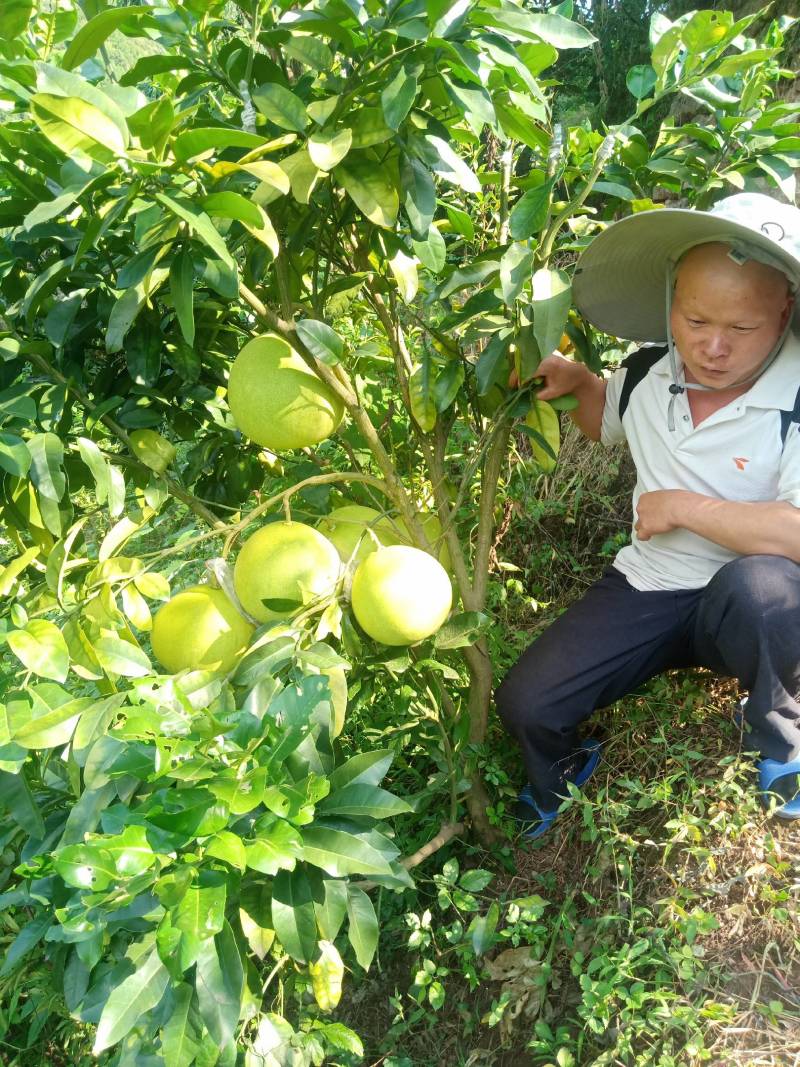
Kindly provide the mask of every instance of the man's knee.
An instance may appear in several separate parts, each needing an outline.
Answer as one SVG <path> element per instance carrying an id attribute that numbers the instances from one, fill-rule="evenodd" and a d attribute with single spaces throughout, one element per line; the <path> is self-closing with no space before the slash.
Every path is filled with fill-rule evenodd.
<path id="1" fill-rule="evenodd" d="M 516 670 L 512 669 L 495 691 L 495 702 L 498 714 L 505 728 L 512 736 L 517 737 L 527 728 L 547 721 L 551 714 L 551 709 L 547 701 L 542 699 L 536 687 L 525 684 L 524 680 L 514 674 Z"/>
<path id="2" fill-rule="evenodd" d="M 797 613 L 800 609 L 800 565 L 783 556 L 760 554 L 742 556 L 725 565 L 712 580 L 708 592 L 710 596 L 722 598 L 730 604 L 746 609 L 749 613 Z"/>

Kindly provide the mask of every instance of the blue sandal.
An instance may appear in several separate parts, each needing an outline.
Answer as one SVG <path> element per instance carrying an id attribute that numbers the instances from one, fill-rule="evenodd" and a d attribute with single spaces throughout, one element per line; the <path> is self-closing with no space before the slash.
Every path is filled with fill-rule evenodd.
<path id="1" fill-rule="evenodd" d="M 763 802 L 768 808 L 770 801 L 770 797 L 775 795 L 774 785 L 782 779 L 800 775 L 800 758 L 787 762 L 781 762 L 768 758 L 759 762 L 757 766 L 759 773 L 759 788 L 761 792 Z M 795 820 L 800 819 L 800 782 L 798 782 L 798 790 L 795 795 L 774 809 L 773 813 L 776 817 L 786 820 Z"/>
<path id="2" fill-rule="evenodd" d="M 541 808 L 535 798 L 530 783 L 521 790 L 518 796 L 516 817 L 518 821 L 527 824 L 534 824 L 531 829 L 523 831 L 522 836 L 531 841 L 545 834 L 551 827 L 558 815 L 558 809 L 546 811 Z M 587 757 L 580 771 L 570 781 L 578 788 L 582 787 L 589 779 L 598 765 L 601 746 L 599 741 L 590 738 L 581 743 L 580 748 L 587 753 Z"/>

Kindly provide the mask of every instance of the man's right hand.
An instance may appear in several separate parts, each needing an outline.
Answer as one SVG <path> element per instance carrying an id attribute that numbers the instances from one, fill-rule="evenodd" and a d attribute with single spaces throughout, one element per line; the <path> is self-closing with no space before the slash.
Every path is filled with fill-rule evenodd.
<path id="1" fill-rule="evenodd" d="M 570 415 L 585 435 L 594 440 L 599 440 L 601 428 L 606 386 L 605 380 L 595 376 L 584 364 L 575 362 L 555 351 L 540 362 L 532 378 L 543 380 L 543 385 L 536 393 L 536 398 L 542 400 L 552 400 L 570 393 L 575 395 L 579 405 Z M 519 385 L 516 372 L 512 371 L 508 386 L 513 389 Z"/>

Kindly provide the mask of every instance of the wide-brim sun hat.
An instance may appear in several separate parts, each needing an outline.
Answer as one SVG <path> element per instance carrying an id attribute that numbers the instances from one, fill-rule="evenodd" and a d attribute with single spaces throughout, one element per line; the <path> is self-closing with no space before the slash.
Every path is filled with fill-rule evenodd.
<path id="1" fill-rule="evenodd" d="M 665 288 L 679 259 L 692 246 L 711 242 L 740 243 L 758 259 L 783 271 L 797 291 L 800 280 L 800 210 L 764 194 L 743 193 L 722 199 L 710 211 L 664 208 L 636 213 L 613 224 L 598 235 L 580 257 L 573 273 L 573 300 L 581 315 L 601 331 L 626 340 L 655 342 L 667 340 Z"/>

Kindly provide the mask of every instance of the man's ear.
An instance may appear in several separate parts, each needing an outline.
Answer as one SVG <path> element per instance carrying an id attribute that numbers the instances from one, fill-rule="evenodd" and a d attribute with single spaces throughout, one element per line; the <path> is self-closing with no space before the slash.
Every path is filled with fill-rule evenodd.
<path id="1" fill-rule="evenodd" d="M 782 312 L 780 325 L 781 331 L 785 328 L 791 317 L 795 308 L 795 293 L 790 290 L 787 294 L 786 301 Z"/>

